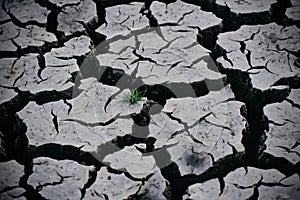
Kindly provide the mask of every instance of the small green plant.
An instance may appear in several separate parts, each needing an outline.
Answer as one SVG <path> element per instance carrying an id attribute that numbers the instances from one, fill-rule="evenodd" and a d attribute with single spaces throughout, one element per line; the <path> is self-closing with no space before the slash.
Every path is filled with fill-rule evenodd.
<path id="1" fill-rule="evenodd" d="M 146 90 L 142 91 L 137 89 L 135 90 L 131 90 L 129 94 L 126 96 L 124 100 L 131 105 L 135 104 L 139 101 L 141 101 L 144 97 L 146 93 Z"/>

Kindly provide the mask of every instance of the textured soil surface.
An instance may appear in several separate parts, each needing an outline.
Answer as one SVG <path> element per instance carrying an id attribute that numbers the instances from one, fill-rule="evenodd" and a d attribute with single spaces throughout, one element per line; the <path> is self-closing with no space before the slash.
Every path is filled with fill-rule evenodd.
<path id="1" fill-rule="evenodd" d="M 57 200 L 71 199 L 96 200 L 146 199 L 163 200 L 191 199 L 195 200 L 208 199 L 238 200 L 249 199 L 284 199 L 297 200 L 300 196 L 300 48 L 300 0 L 164 0 L 159 1 L 105 0 L 1 0 L 0 17 L 0 199 Z M 129 103 L 133 91 L 141 92 L 141 99 L 135 103 Z"/>

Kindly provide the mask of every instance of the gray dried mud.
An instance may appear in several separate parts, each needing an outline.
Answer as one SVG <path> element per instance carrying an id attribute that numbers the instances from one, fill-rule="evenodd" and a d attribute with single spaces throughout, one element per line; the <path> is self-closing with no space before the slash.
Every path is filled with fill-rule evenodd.
<path id="1" fill-rule="evenodd" d="M 300 120 L 300 69 L 300 0 L 270 0 L 260 1 L 238 0 L 167 0 L 163 1 L 103 0 L 1 0 L 0 19 L 0 199 L 80 199 L 84 200 L 97 199 L 153 199 L 157 200 L 206 199 L 286 199 L 297 200 L 300 195 Z M 144 92 L 144 98 L 136 104 L 130 105 L 123 98 L 136 88 Z"/>

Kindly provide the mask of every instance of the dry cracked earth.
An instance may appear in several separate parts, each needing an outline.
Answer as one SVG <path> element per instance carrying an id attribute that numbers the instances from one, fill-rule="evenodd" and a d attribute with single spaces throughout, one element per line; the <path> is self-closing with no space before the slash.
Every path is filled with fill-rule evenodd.
<path id="1" fill-rule="evenodd" d="M 0 168 L 0 199 L 33 199 L 81 199 L 85 200 L 96 199 L 114 200 L 127 199 L 192 199 L 196 200 L 209 199 L 238 200 L 243 199 L 286 199 L 295 200 L 300 198 L 300 123 L 299 119 L 300 105 L 300 30 L 300 0 L 164 0 L 158 1 L 106 0 L 1 0 L 0 19 Z M 140 91 L 144 97 L 132 105 L 126 101 L 132 91 Z"/>

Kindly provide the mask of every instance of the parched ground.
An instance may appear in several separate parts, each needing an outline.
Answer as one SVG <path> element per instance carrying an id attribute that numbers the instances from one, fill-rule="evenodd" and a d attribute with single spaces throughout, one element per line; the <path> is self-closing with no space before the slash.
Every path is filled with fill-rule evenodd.
<path id="1" fill-rule="evenodd" d="M 26 199 L 30 200 L 47 199 L 55 200 L 78 199 L 88 200 L 93 199 L 115 200 L 126 199 L 192 199 L 196 200 L 209 199 L 239 200 L 244 199 L 284 199 L 297 200 L 300 196 L 300 120 L 300 48 L 300 0 L 174 0 L 157 1 L 107 0 L 1 0 L 0 23 L 0 199 Z M 133 91 L 141 92 L 143 98 L 135 104 L 129 104 L 128 99 Z"/>

